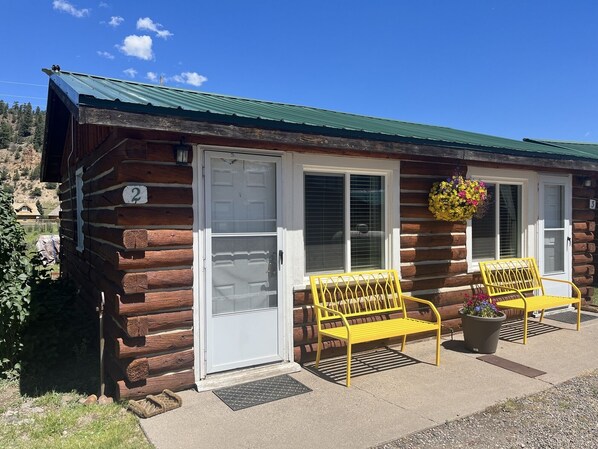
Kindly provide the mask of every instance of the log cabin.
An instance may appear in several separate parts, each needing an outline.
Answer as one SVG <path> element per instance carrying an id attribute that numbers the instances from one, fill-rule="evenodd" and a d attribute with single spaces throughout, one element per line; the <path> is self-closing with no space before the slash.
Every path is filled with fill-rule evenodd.
<path id="1" fill-rule="evenodd" d="M 536 256 L 544 273 L 575 281 L 588 301 L 593 295 L 595 239 L 595 193 L 598 151 L 537 141 L 520 141 L 446 128 L 108 78 L 72 72 L 47 70 L 49 81 L 46 129 L 42 159 L 42 181 L 60 183 L 61 275 L 77 282 L 82 301 L 95 311 L 104 296 L 106 367 L 118 398 L 137 398 L 167 389 L 209 389 L 261 376 L 295 371 L 314 357 L 316 337 L 308 280 L 309 273 L 391 268 L 399 269 L 403 291 L 433 301 L 442 314 L 444 332 L 460 328 L 458 312 L 465 294 L 479 282 L 478 261 L 513 256 Z M 485 217 L 458 222 L 437 221 L 428 210 L 428 194 L 433 183 L 457 173 L 486 182 L 493 200 Z M 324 357 L 344 352 L 332 341 L 325 343 Z"/>

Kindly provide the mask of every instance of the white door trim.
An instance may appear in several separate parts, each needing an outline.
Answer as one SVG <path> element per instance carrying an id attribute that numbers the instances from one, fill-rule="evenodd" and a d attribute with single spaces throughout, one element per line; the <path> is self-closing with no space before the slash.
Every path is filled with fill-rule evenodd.
<path id="1" fill-rule="evenodd" d="M 258 378 L 267 377 L 270 373 L 295 372 L 300 370 L 300 366 L 293 361 L 294 354 L 292 329 L 293 325 L 293 297 L 292 284 L 289 280 L 290 255 L 287 251 L 288 238 L 287 234 L 292 215 L 292 207 L 281 207 L 281 223 L 282 235 L 280 241 L 280 249 L 284 250 L 285 260 L 280 274 L 279 308 L 282 314 L 281 321 L 282 363 L 230 371 L 232 372 L 207 375 L 205 326 L 206 320 L 206 263 L 207 255 L 205 246 L 206 206 L 203 171 L 205 163 L 205 152 L 237 153 L 247 155 L 266 155 L 281 157 L 280 195 L 283 206 L 292 204 L 292 154 L 279 151 L 230 147 L 195 145 L 192 165 L 194 170 L 193 194 L 194 223 L 193 227 L 194 269 L 194 358 L 195 380 L 198 389 L 208 389 Z"/>
<path id="2" fill-rule="evenodd" d="M 545 205 L 544 186 L 548 184 L 564 185 L 564 209 L 565 214 L 564 221 L 564 233 L 563 237 L 564 241 L 564 274 L 555 276 L 556 279 L 572 280 L 572 176 L 540 173 L 539 176 L 538 199 L 538 211 L 537 254 L 536 254 L 541 275 L 544 275 L 544 232 L 545 228 L 544 223 L 544 209 Z M 552 283 L 548 282 L 545 285 L 548 289 Z"/>

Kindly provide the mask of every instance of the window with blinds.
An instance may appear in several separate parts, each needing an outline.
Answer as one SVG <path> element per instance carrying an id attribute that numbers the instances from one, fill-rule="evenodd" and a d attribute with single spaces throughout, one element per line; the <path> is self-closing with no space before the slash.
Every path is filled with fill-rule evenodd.
<path id="1" fill-rule="evenodd" d="M 471 223 L 472 245 L 472 259 L 477 262 L 487 260 L 517 257 L 521 257 L 521 235 L 522 231 L 521 208 L 521 185 L 516 185 L 487 183 L 490 203 L 485 214 L 480 218 L 473 218 Z"/>
<path id="2" fill-rule="evenodd" d="M 368 175 L 307 173 L 304 177 L 305 220 L 304 229 L 306 272 L 311 273 L 333 271 L 345 271 L 383 268 L 385 257 L 385 204 L 384 177 Z"/>

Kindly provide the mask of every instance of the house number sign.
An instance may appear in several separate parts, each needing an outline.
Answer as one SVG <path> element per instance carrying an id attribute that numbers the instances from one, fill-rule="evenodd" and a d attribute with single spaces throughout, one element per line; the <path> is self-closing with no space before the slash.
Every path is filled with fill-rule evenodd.
<path id="1" fill-rule="evenodd" d="M 124 203 L 129 204 L 145 204 L 148 202 L 147 187 L 142 185 L 133 185 L 127 186 L 123 189 L 123 197 Z"/>

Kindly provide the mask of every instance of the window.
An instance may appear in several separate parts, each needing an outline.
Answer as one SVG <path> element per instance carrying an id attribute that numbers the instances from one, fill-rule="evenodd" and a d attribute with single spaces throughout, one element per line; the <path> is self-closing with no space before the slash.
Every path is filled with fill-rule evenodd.
<path id="1" fill-rule="evenodd" d="M 78 168 L 75 174 L 76 178 L 75 189 L 76 187 L 76 215 L 77 245 L 76 247 L 77 251 L 82 252 L 84 248 L 84 244 L 83 225 L 84 224 L 82 215 L 83 209 L 83 168 Z"/>
<path id="2" fill-rule="evenodd" d="M 520 257 L 522 252 L 522 185 L 499 183 L 487 183 L 490 201 L 484 215 L 480 218 L 472 218 L 471 223 L 471 254 L 473 262 L 503 258 Z"/>
<path id="3" fill-rule="evenodd" d="M 307 273 L 360 270 L 383 268 L 386 260 L 385 247 L 386 236 L 385 221 L 385 177 L 380 175 L 308 172 L 304 173 L 304 216 L 305 268 Z"/>

